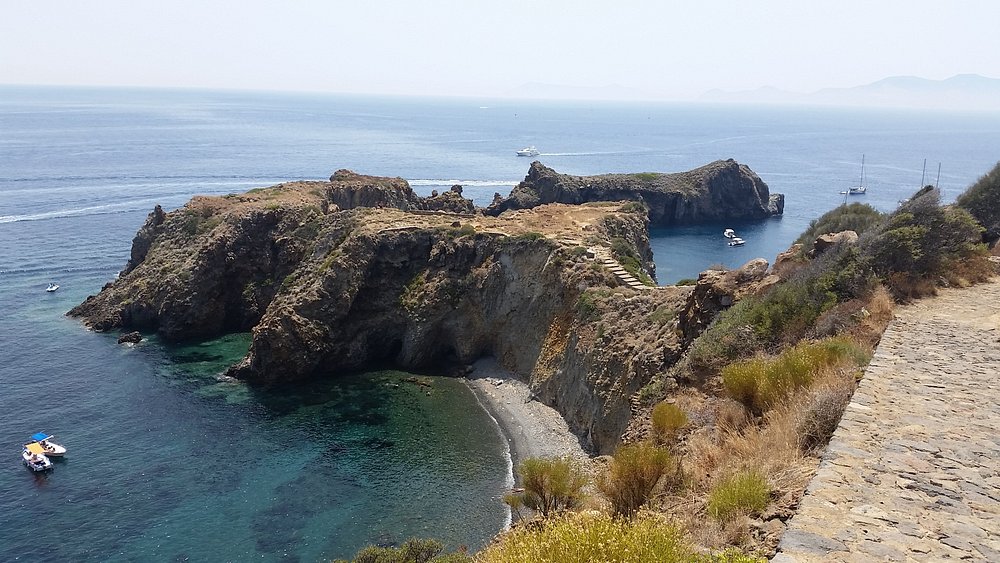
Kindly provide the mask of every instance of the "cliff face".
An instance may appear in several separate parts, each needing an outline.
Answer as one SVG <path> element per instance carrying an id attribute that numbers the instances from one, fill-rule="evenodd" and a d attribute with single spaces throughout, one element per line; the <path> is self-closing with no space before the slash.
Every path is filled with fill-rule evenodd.
<path id="1" fill-rule="evenodd" d="M 560 174 L 536 161 L 532 163 L 527 177 L 514 188 L 508 198 L 496 201 L 487 209 L 487 213 L 498 214 L 511 209 L 527 209 L 544 203 L 561 203 L 576 204 L 588 201 L 642 201 L 647 207 L 651 224 L 663 226 L 730 220 L 765 218 L 783 213 L 784 199 L 783 194 L 770 194 L 767 185 L 748 167 L 731 160 L 717 161 L 690 171 L 670 174 L 661 173 L 615 174 L 592 176 L 576 176 Z"/>

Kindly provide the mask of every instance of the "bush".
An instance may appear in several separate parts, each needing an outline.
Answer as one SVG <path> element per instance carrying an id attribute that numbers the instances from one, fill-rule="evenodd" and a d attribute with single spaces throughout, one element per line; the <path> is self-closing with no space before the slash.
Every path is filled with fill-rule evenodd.
<path id="1" fill-rule="evenodd" d="M 656 405 L 653 409 L 651 415 L 651 425 L 653 438 L 659 443 L 664 444 L 671 443 L 677 439 L 680 429 L 684 427 L 688 421 L 687 415 L 680 408 L 673 404 L 663 401 Z"/>
<path id="2" fill-rule="evenodd" d="M 582 488 L 587 484 L 587 477 L 577 465 L 568 458 L 555 459 L 529 458 L 520 463 L 518 471 L 521 478 L 524 492 L 511 494 L 504 500 L 514 508 L 514 502 L 537 511 L 545 518 L 554 512 L 575 508 L 579 505 L 583 498 Z"/>
<path id="3" fill-rule="evenodd" d="M 771 491 L 769 485 L 762 475 L 755 471 L 745 471 L 736 474 L 716 484 L 710 492 L 707 507 L 709 515 L 720 521 L 726 521 L 738 515 L 750 515 L 759 514 L 769 503 Z"/>
<path id="4" fill-rule="evenodd" d="M 810 248 L 817 237 L 824 234 L 835 233 L 847 230 L 854 230 L 859 236 L 865 232 L 880 225 L 884 219 L 883 215 L 873 207 L 867 204 L 856 202 L 838 207 L 822 215 L 819 219 L 813 220 L 796 241 L 796 243 L 802 244 L 804 249 Z"/>
<path id="5" fill-rule="evenodd" d="M 483 563 L 530 563 L 537 562 L 560 563 L 595 562 L 620 563 L 645 563 L 654 561 L 664 563 L 697 561 L 697 556 L 676 527 L 648 514 L 630 521 L 601 514 L 589 513 L 565 516 L 547 521 L 538 526 L 521 526 L 501 536 L 498 541 L 477 555 L 477 560 Z"/>
<path id="6" fill-rule="evenodd" d="M 866 239 L 864 248 L 871 261 L 872 268 L 885 282 L 896 298 L 901 300 L 927 293 L 927 285 L 933 288 L 939 278 L 946 275 L 949 267 L 961 262 L 983 260 L 982 229 L 968 212 L 958 207 L 940 207 L 940 197 L 937 190 L 929 186 L 920 191 L 892 215 L 885 230 Z"/>
<path id="7" fill-rule="evenodd" d="M 956 205 L 969 212 L 982 226 L 995 231 L 1000 228 L 1000 188 L 1000 161 L 994 168 L 966 190 L 956 201 Z"/>
<path id="8" fill-rule="evenodd" d="M 840 302 L 871 293 L 878 283 L 859 251 L 856 247 L 842 247 L 828 250 L 790 278 L 762 296 L 745 298 L 719 315 L 712 325 L 693 343 L 689 357 L 694 368 L 716 370 L 735 360 L 768 350 L 785 343 L 796 342 L 809 333 L 819 316 Z"/>
<path id="9" fill-rule="evenodd" d="M 672 466 L 670 455 L 666 450 L 647 444 L 622 445 L 614 454 L 613 459 L 606 472 L 600 475 L 597 482 L 597 487 L 611 503 L 615 515 L 631 518 L 651 497 L 653 491 L 659 481 Z"/>
<path id="10" fill-rule="evenodd" d="M 759 357 L 733 363 L 722 369 L 723 385 L 728 395 L 741 403 L 754 414 L 761 414 L 786 398 L 795 390 L 809 385 L 819 370 L 840 365 L 864 365 L 868 360 L 868 352 L 847 338 L 831 338 L 816 342 L 799 344 L 772 358 Z"/>
<path id="11" fill-rule="evenodd" d="M 825 447 L 836 430 L 843 413 L 852 396 L 854 389 L 854 384 L 852 380 L 845 379 L 834 384 L 821 386 L 812 394 L 803 410 L 801 420 L 798 426 L 799 444 L 801 450 L 806 453 L 811 453 Z"/>
<path id="12" fill-rule="evenodd" d="M 352 563 L 457 563 L 472 562 L 471 558 L 463 552 L 459 552 L 445 555 L 439 555 L 443 549 L 443 545 L 439 542 L 434 540 L 412 538 L 399 547 L 368 546 L 360 550 L 356 555 Z"/>

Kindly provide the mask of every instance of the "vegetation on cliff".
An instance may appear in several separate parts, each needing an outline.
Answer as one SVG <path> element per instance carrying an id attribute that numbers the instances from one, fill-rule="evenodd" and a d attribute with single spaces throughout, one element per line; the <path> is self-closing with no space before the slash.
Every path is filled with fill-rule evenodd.
<path id="1" fill-rule="evenodd" d="M 966 210 L 986 229 L 984 241 L 994 245 L 1000 238 L 1000 193 L 1000 162 L 997 165 L 975 183 L 957 199 L 956 205 Z"/>

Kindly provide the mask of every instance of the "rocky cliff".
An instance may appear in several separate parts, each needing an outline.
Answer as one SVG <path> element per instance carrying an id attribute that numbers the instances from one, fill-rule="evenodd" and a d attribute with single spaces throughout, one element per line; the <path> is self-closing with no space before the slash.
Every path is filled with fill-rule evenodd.
<path id="1" fill-rule="evenodd" d="M 533 162 L 525 179 L 513 189 L 508 198 L 499 198 L 487 209 L 487 213 L 496 215 L 511 209 L 526 209 L 546 203 L 562 203 L 575 204 L 591 201 L 639 201 L 646 204 L 651 224 L 662 226 L 731 220 L 766 218 L 783 213 L 784 199 L 783 194 L 770 194 L 768 186 L 748 167 L 731 159 L 717 161 L 687 172 L 671 173 L 610 174 L 593 176 L 576 176 L 560 174 L 538 162 Z"/>
<path id="2" fill-rule="evenodd" d="M 155 208 L 135 237 L 129 262 L 118 278 L 70 312 L 95 330 L 155 330 L 166 340 L 202 339 L 233 331 L 253 331 L 247 357 L 229 369 L 230 374 L 262 385 L 390 365 L 409 370 L 432 370 L 469 363 L 488 354 L 527 381 L 539 399 L 559 410 L 575 432 L 599 453 L 612 452 L 629 421 L 632 396 L 655 376 L 662 382 L 689 340 L 712 319 L 698 308 L 714 302 L 719 289 L 630 287 L 608 257 L 627 260 L 630 273 L 641 279 L 655 279 L 645 207 L 630 203 L 534 204 L 528 209 L 509 209 L 495 217 L 476 211 L 457 187 L 443 194 L 420 199 L 402 179 L 364 176 L 340 170 L 327 182 L 295 182 L 223 197 L 197 197 L 175 212 Z"/>

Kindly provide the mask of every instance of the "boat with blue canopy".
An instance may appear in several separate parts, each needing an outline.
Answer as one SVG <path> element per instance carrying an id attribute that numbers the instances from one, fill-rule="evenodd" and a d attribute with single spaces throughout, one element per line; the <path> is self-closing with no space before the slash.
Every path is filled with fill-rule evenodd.
<path id="1" fill-rule="evenodd" d="M 43 453 L 47 456 L 62 456 L 67 452 L 66 448 L 51 441 L 51 439 L 55 436 L 40 432 L 31 436 L 31 440 L 35 443 L 39 444 L 43 449 Z"/>

